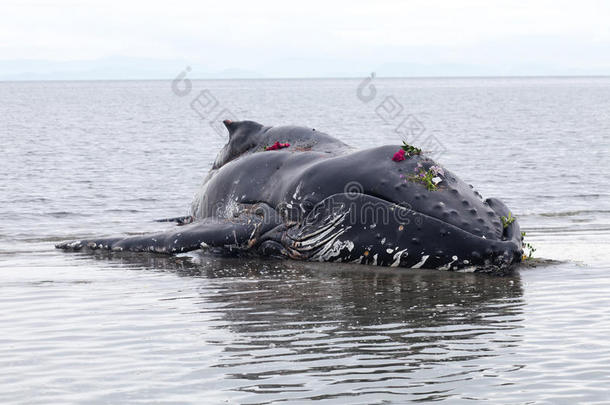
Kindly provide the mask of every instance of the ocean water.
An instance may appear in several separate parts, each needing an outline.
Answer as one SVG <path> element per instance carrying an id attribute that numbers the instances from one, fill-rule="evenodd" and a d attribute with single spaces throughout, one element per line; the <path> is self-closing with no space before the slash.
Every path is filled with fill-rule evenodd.
<path id="1" fill-rule="evenodd" d="M 433 400 L 451 403 L 536 404 L 608 403 L 610 399 L 610 140 L 610 78 L 475 78 L 467 79 L 374 79 L 374 92 L 359 80 L 246 80 L 192 81 L 190 92 L 181 81 L 174 92 L 171 81 L 79 82 L 0 82 L 0 403 L 231 403 L 264 404 L 322 399 L 329 403 L 398 403 Z M 53 248 L 58 240 L 145 232 L 172 227 L 153 219 L 183 215 L 226 136 L 216 125 L 228 117 L 256 120 L 267 125 L 299 124 L 314 127 L 361 148 L 401 141 L 401 136 L 431 148 L 439 161 L 487 197 L 501 197 L 514 212 L 540 260 L 505 277 L 426 270 L 386 269 L 363 266 L 217 257 L 205 254 L 171 257 L 144 254 L 68 253 Z"/>

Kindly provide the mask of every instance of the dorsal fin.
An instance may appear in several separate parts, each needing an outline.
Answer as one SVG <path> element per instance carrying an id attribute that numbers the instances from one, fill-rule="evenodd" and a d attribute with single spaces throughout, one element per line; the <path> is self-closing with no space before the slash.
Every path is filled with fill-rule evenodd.
<path id="1" fill-rule="evenodd" d="M 223 122 L 223 123 L 229 132 L 229 135 L 232 135 L 235 131 L 237 127 L 238 122 L 235 122 L 229 119 L 225 119 Z"/>

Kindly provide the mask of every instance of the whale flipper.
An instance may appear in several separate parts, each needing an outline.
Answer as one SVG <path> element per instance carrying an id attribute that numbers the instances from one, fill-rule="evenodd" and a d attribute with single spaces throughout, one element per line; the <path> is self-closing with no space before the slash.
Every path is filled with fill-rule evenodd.
<path id="1" fill-rule="evenodd" d="M 172 254 L 191 251 L 200 248 L 203 244 L 213 247 L 244 249 L 251 247 L 260 235 L 280 223 L 275 210 L 265 204 L 256 204 L 256 206 L 249 206 L 241 209 L 237 216 L 230 218 L 208 217 L 186 225 L 165 232 L 127 237 L 118 237 L 78 240 L 57 244 L 56 248 L 67 250 L 96 249 L 119 251 L 150 252 L 168 254 Z"/>

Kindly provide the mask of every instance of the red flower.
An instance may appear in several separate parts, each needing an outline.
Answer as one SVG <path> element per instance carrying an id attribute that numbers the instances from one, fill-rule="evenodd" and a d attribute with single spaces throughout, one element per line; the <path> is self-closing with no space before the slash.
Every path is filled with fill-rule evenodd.
<path id="1" fill-rule="evenodd" d="M 277 141 L 271 146 L 269 146 L 264 149 L 267 151 L 276 150 L 289 147 L 291 145 L 288 143 L 281 143 L 278 141 Z"/>
<path id="2" fill-rule="evenodd" d="M 405 150 L 401 149 L 393 155 L 392 160 L 396 162 L 402 161 L 405 160 Z"/>

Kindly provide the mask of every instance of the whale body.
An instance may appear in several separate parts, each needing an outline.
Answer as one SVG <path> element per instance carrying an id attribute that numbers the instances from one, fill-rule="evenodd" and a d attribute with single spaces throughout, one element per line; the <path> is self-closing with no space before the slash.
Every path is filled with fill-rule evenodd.
<path id="1" fill-rule="evenodd" d="M 61 243 L 55 246 L 66 250 L 99 249 L 175 254 L 203 248 L 311 261 L 346 262 L 383 266 L 472 271 L 494 269 L 510 269 L 522 259 L 522 238 L 518 223 L 504 204 L 496 198 L 483 199 L 472 187 L 422 153 L 405 153 L 402 145 L 388 145 L 358 150 L 329 135 L 311 128 L 292 126 L 269 127 L 252 121 L 226 122 L 230 140 L 221 150 L 191 205 L 190 215 L 179 219 L 179 225 L 165 232 L 140 236 L 87 239 Z"/>

